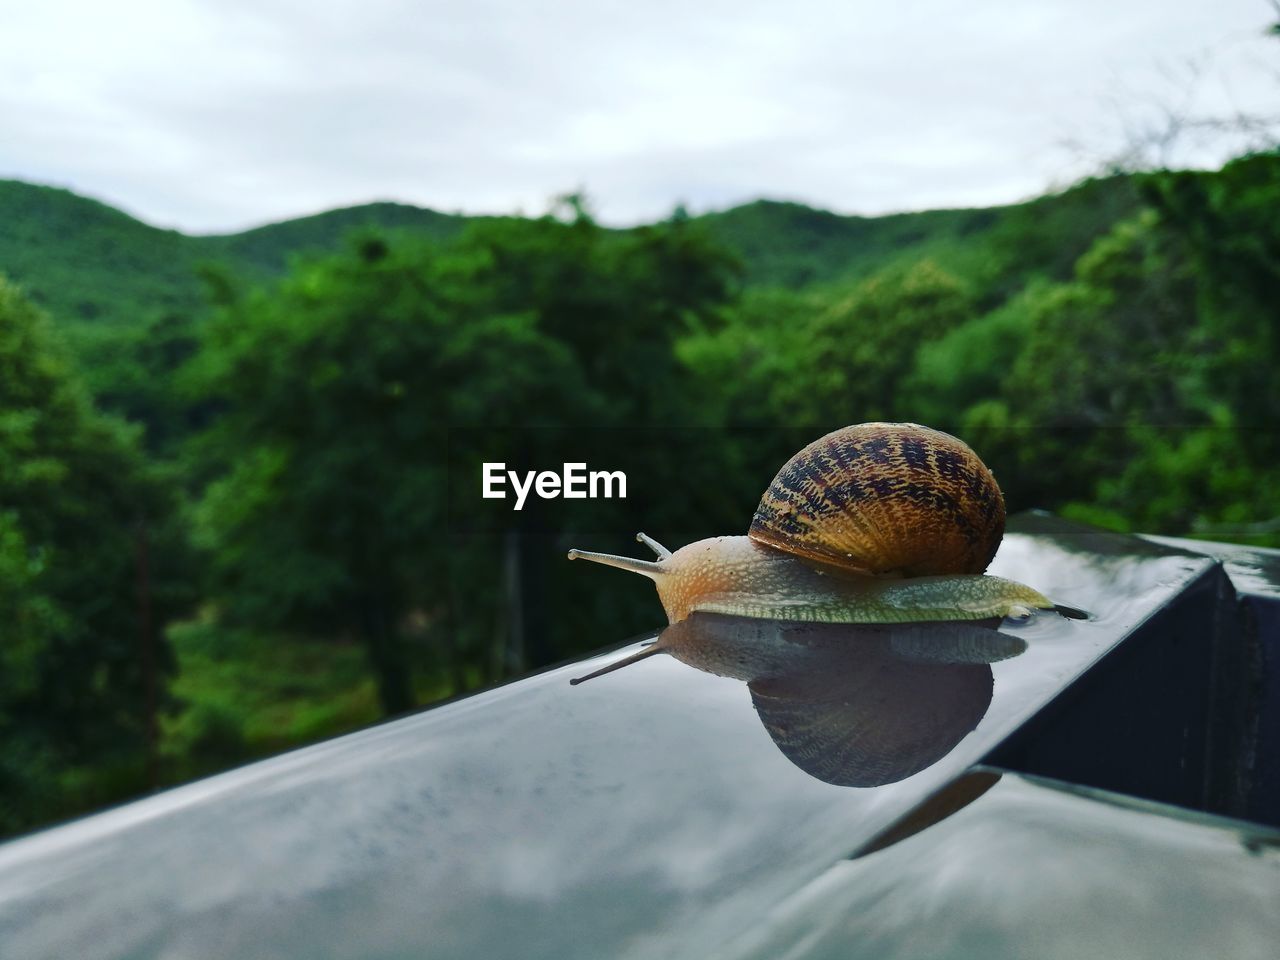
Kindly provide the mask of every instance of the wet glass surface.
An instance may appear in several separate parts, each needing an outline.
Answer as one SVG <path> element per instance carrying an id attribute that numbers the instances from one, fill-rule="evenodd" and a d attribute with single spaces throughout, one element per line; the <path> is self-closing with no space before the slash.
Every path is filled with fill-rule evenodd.
<path id="1" fill-rule="evenodd" d="M 1280 550 L 1225 543 L 1156 536 L 1143 536 L 1153 543 L 1194 554 L 1210 556 L 1221 561 L 1239 593 L 1280 600 Z"/>
<path id="2" fill-rule="evenodd" d="M 568 680 L 640 651 L 645 641 L 402 720 L 204 781 L 106 814 L 0 847 L 0 941 L 21 957 L 653 957 L 670 955 L 719 956 L 787 902 L 976 762 L 1172 597 L 1209 571 L 1212 562 L 1127 538 L 1104 536 L 1086 543 L 1042 528 L 1008 536 L 991 572 L 1027 582 L 1059 601 L 1091 612 L 1084 622 L 1044 614 L 994 630 L 862 633 L 855 654 L 827 638 L 768 635 L 747 653 L 701 641 L 688 644 L 684 662 L 662 654 L 574 687 Z"/>
<path id="3" fill-rule="evenodd" d="M 1122 957 L 1126 958 L 1215 957 L 1270 960 L 1280 939 L 1280 832 L 1142 805 L 1007 773 L 988 783 L 981 795 L 929 829 L 857 858 L 836 865 L 774 909 L 769 918 L 734 944 L 732 955 L 760 960 L 842 960 L 908 957 Z"/>

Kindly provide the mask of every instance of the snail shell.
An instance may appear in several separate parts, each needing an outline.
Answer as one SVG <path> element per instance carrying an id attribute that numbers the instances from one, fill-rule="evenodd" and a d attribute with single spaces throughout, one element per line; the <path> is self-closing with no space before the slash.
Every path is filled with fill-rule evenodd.
<path id="1" fill-rule="evenodd" d="M 911 423 L 868 423 L 841 428 L 807 445 L 782 467 L 763 496 L 749 529 L 750 538 L 814 562 L 868 575 L 910 577 L 983 573 L 994 557 L 1005 529 L 1004 499 L 992 473 L 965 442 L 942 432 Z"/>

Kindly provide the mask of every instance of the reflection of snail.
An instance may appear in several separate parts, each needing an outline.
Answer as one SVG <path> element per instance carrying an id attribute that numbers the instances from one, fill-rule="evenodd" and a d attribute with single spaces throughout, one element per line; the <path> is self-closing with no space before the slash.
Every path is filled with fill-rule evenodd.
<path id="1" fill-rule="evenodd" d="M 842 428 L 806 446 L 782 467 L 759 504 L 747 536 L 726 536 L 697 541 L 673 553 L 641 533 L 637 538 L 659 554 L 657 562 L 572 550 L 569 555 L 635 571 L 653 579 L 670 622 L 675 623 L 698 611 L 787 620 L 845 623 L 879 623 L 1026 616 L 1035 608 L 1053 608 L 1054 604 L 1032 588 L 983 573 L 998 549 L 1004 528 L 1004 499 L 990 471 L 967 445 L 950 435 L 914 424 L 871 423 Z"/>
<path id="2" fill-rule="evenodd" d="M 665 629 L 657 641 L 640 652 L 582 679 L 587 680 L 658 653 L 667 653 L 698 669 L 747 681 L 758 717 L 781 752 L 805 772 L 828 783 L 864 788 L 903 780 L 943 758 L 982 719 L 992 699 L 993 679 L 990 663 L 1022 653 L 1026 643 L 976 623 L 857 625 L 798 623 L 698 613 Z"/>

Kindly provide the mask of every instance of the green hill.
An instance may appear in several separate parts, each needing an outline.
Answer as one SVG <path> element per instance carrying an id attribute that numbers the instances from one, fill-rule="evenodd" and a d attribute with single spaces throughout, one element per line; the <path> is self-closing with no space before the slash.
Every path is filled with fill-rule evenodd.
<path id="1" fill-rule="evenodd" d="M 980 209 L 947 209 L 872 217 L 844 216 L 798 204 L 763 200 L 699 218 L 715 235 L 741 255 L 747 267 L 747 282 L 793 288 L 816 283 L 856 279 L 897 262 L 915 261 L 927 257 L 960 274 L 972 275 L 999 269 L 1010 286 L 1020 285 L 1028 273 L 1041 272 L 1065 278 L 1079 255 L 1112 224 L 1135 211 L 1139 203 L 1130 177 L 1089 180 L 1064 192 L 1013 205 Z"/>
<path id="2" fill-rule="evenodd" d="M 278 274 L 286 268 L 290 257 L 298 253 L 336 249 L 354 230 L 374 228 L 446 241 L 461 231 L 472 218 L 391 202 L 378 202 L 360 206 L 337 209 L 314 215 L 268 225 L 231 235 L 192 238 L 205 255 L 269 274 Z"/>
<path id="3" fill-rule="evenodd" d="M 62 189 L 11 181 L 0 182 L 0 271 L 63 324 L 131 325 L 165 313 L 198 309 L 205 299 L 198 273 L 203 266 L 221 265 L 237 276 L 254 281 L 282 273 L 292 255 L 333 250 L 354 230 L 372 227 L 446 240 L 464 227 L 467 218 L 389 202 L 336 210 L 224 236 L 191 236 L 150 226 L 107 205 Z"/>
<path id="4" fill-rule="evenodd" d="M 23 288 L 27 296 L 51 313 L 60 324 L 81 321 L 113 323 L 135 320 L 140 309 L 160 310 L 188 308 L 200 302 L 200 289 L 195 270 L 199 257 L 199 242 L 178 232 L 151 227 L 107 205 L 61 189 L 0 180 L 0 271 Z"/>
<path id="5" fill-rule="evenodd" d="M 225 236 L 192 236 L 152 227 L 104 204 L 62 189 L 0 180 L 0 270 L 65 327 L 138 325 L 169 313 L 197 311 L 205 298 L 198 272 L 205 266 L 220 265 L 234 276 L 253 281 L 280 274 L 294 255 L 335 250 L 352 231 L 368 227 L 446 241 L 475 219 L 389 202 L 339 209 Z M 843 216 L 793 203 L 762 201 L 693 218 L 742 257 L 746 284 L 794 287 L 856 278 L 897 261 L 929 257 L 961 274 L 998 271 L 1014 286 L 1031 270 L 1065 276 L 1080 253 L 1115 221 L 1135 208 L 1136 200 L 1127 178 L 1090 181 L 1063 193 L 1022 204 L 984 209 L 926 211 L 877 217 Z"/>

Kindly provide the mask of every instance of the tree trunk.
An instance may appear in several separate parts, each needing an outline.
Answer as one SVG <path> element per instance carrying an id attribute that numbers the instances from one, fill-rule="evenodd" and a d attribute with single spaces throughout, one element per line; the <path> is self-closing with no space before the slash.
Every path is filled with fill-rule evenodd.
<path id="1" fill-rule="evenodd" d="M 415 706 L 409 666 L 402 644 L 390 624 L 385 604 L 378 598 L 365 598 L 361 604 L 361 629 L 370 665 L 373 671 L 383 712 L 389 717 L 406 712 Z"/>

